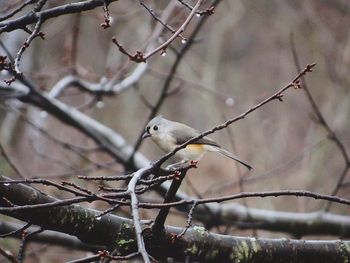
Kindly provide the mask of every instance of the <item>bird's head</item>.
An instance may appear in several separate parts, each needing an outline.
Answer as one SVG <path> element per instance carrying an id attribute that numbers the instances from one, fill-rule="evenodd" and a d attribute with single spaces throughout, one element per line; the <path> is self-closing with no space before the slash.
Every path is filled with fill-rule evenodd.
<path id="1" fill-rule="evenodd" d="M 156 138 L 161 136 L 166 130 L 166 126 L 167 120 L 165 119 L 161 116 L 158 116 L 149 121 L 145 128 L 145 131 L 142 137 L 142 139 L 144 139 L 150 137 Z"/>

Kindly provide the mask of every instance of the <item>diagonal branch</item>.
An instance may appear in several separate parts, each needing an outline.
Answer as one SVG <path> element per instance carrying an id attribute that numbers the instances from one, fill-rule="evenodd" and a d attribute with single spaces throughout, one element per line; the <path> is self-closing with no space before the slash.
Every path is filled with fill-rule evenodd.
<path id="1" fill-rule="evenodd" d="M 180 34 L 184 32 L 186 28 L 196 13 L 196 12 L 204 0 L 198 0 L 196 4 L 192 9 L 190 13 L 184 22 L 176 32 L 166 41 L 165 42 L 154 49 L 145 54 L 143 58 L 146 60 L 158 52 L 162 50 L 164 51 Z"/>
<path id="2" fill-rule="evenodd" d="M 299 88 L 299 82 L 300 78 L 304 76 L 307 73 L 312 71 L 316 64 L 315 63 L 311 64 L 308 64 L 291 82 L 269 97 L 252 107 L 243 113 L 234 118 L 228 120 L 224 123 L 217 126 L 211 129 L 201 133 L 201 134 L 193 138 L 178 146 L 172 151 L 165 155 L 161 158 L 155 163 L 156 166 L 160 166 L 167 160 L 177 152 L 185 147 L 189 144 L 193 142 L 217 131 L 225 128 L 235 122 L 245 118 L 249 114 L 253 112 L 266 104 L 271 101 L 276 99 L 282 101 L 283 93 L 287 90 L 292 87 Z"/>
<path id="3" fill-rule="evenodd" d="M 173 201 L 176 195 L 176 193 L 180 187 L 181 184 L 186 175 L 186 171 L 184 171 L 179 173 L 177 177 L 174 178 L 172 182 L 166 194 L 165 193 L 164 204 L 165 204 Z M 159 212 L 152 227 L 152 231 L 157 235 L 161 232 L 163 231 L 165 222 L 167 217 L 169 213 L 170 207 L 165 207 L 159 210 Z"/>
<path id="4" fill-rule="evenodd" d="M 37 0 L 26 0 L 26 1 L 16 8 L 9 12 L 9 13 L 4 15 L 0 17 L 0 21 L 3 21 L 9 18 L 10 18 L 19 12 L 28 5 L 29 5 L 35 2 Z"/>

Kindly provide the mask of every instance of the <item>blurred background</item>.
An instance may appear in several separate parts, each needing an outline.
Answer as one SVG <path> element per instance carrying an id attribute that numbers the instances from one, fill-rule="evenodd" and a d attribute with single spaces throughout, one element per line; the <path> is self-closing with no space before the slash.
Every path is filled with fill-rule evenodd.
<path id="1" fill-rule="evenodd" d="M 292 53 L 292 39 L 302 67 L 309 63 L 317 63 L 315 70 L 306 77 L 307 84 L 320 111 L 347 150 L 350 145 L 350 28 L 350 3 L 346 0 L 312 0 L 308 1 L 272 0 L 250 1 L 236 0 L 221 2 L 199 33 L 190 49 L 182 59 L 170 88 L 170 94 L 164 101 L 159 111 L 166 118 L 188 124 L 200 131 L 205 131 L 247 110 L 293 80 L 297 73 Z M 289 89 L 284 97 L 284 101 L 273 101 L 226 129 L 215 133 L 211 137 L 254 167 L 250 173 L 229 159 L 215 154 L 207 154 L 200 162 L 197 169 L 190 170 L 180 190 L 192 196 L 212 197 L 233 194 L 242 191 L 260 191 L 292 189 L 308 190 L 328 194 L 332 192 L 345 166 L 343 156 L 332 140 L 328 140 L 326 130 L 320 125 L 303 89 Z M 73 15 L 68 15 L 46 21 L 41 28 L 47 39 L 35 39 L 23 56 L 21 68 L 25 76 L 33 81 L 44 92 L 49 92 L 58 81 L 69 74 L 74 74 L 85 80 L 96 83 L 114 78 L 118 81 L 129 75 L 137 66 L 111 42 L 114 35 L 129 53 L 145 50 L 153 31 L 159 24 L 138 1 L 117 1 L 108 7 L 113 21 L 110 28 L 104 30 L 99 26 L 104 21 L 102 8 Z M 69 179 L 97 192 L 97 183 L 86 183 L 76 179 L 76 175 L 115 175 L 124 173 L 123 167 L 107 154 L 100 151 L 85 151 L 83 157 L 63 147 L 62 142 L 90 149 L 96 147 L 94 142 L 76 130 L 62 123 L 43 110 L 14 100 L 1 101 L 0 118 L 0 142 L 16 166 L 26 178 L 43 178 L 60 181 Z M 107 95 L 97 98 L 74 87 L 65 90 L 58 99 L 78 109 L 121 134 L 130 145 L 134 145 L 148 120 L 150 108 L 157 100 L 178 52 L 184 44 L 179 37 L 167 48 L 165 57 L 157 54 L 147 61 L 147 70 L 137 84 L 118 95 Z M 280 211 L 303 212 L 316 211 L 324 207 L 324 202 L 303 198 L 280 197 L 237 201 L 249 207 Z M 62 249 L 43 245 L 34 245 L 30 248 L 43 254 L 32 253 L 27 259 L 35 262 L 62 262 Z M 21 30 L 0 35 L 1 39 L 14 57 L 27 36 Z M 291 237 L 285 234 L 256 230 L 238 230 L 234 227 L 224 228 L 229 234 L 271 237 Z M 179 4 L 172 10 L 168 24 L 177 29 L 190 12 Z M 143 142 L 140 151 L 150 160 L 154 161 L 164 154 L 149 140 Z M 161 1 L 144 1 L 160 17 L 168 3 Z M 186 225 L 186 216 L 175 212 L 167 220 L 168 224 L 182 226 Z M 3 157 L 0 161 L 0 173 L 14 179 L 16 174 Z M 2 246 L 14 251 L 18 244 L 17 240 L 0 240 Z M 156 40 L 157 46 L 170 37 L 172 33 L 165 29 Z M 349 184 L 345 183 L 337 195 L 350 199 Z M 193 30 L 199 18 L 195 17 L 182 35 L 186 38 Z M 333 205 L 331 211 L 340 214 L 349 215 L 345 206 Z M 1 14 L 7 13 L 11 1 L 0 1 Z M 142 211 L 142 218 L 154 218 L 155 211 Z M 93 207 L 102 210 L 108 207 L 94 202 Z M 49 193 L 63 199 L 63 194 L 55 190 Z M 120 209 L 116 214 L 129 215 L 128 209 Z M 45 8 L 56 6 L 55 1 L 47 1 Z M 162 200 L 158 195 L 152 194 L 150 198 Z"/>

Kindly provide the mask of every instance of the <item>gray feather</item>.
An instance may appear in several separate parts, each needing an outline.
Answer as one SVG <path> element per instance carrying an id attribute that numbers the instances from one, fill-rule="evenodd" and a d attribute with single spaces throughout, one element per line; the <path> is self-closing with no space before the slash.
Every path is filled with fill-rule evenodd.
<path id="1" fill-rule="evenodd" d="M 243 161 L 241 160 L 240 159 L 230 152 L 226 150 L 221 148 L 217 148 L 216 150 L 220 153 L 227 157 L 232 159 L 240 163 L 245 166 L 250 170 L 252 169 L 252 167 Z"/>
<path id="2" fill-rule="evenodd" d="M 172 130 L 170 132 L 173 137 L 176 138 L 176 145 L 180 145 L 191 139 L 200 135 L 200 132 L 186 125 L 180 123 L 174 122 L 173 123 L 174 125 Z M 204 137 L 196 140 L 190 144 L 201 144 L 210 145 L 218 147 L 221 147 L 217 143 L 210 138 L 208 137 Z"/>

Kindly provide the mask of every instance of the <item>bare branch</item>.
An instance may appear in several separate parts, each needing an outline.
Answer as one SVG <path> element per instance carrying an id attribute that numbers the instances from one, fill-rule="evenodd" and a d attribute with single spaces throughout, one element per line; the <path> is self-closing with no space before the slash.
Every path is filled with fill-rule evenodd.
<path id="1" fill-rule="evenodd" d="M 181 233 L 184 229 L 166 226 L 164 232 L 165 238 L 155 248 L 150 250 L 151 255 L 160 259 L 173 258 L 177 261 L 185 261 L 186 256 L 193 261 L 211 260 L 216 262 L 230 260 L 250 260 L 250 262 L 275 262 L 270 258 L 283 258 L 287 261 L 298 260 L 298 262 L 316 262 L 317 255 L 322 255 L 320 262 L 342 262 L 345 255 L 349 254 L 350 243 L 346 241 L 324 241 L 304 240 L 272 239 L 224 236 L 212 233 L 198 226 L 188 229 L 181 239 L 172 239 L 172 235 Z M 97 220 L 95 216 L 97 211 L 72 205 L 50 210 L 42 210 L 35 213 L 25 213 L 19 212 L 11 215 L 20 219 L 25 218 L 42 227 L 67 233 L 73 235 L 90 244 L 110 245 L 115 244 L 122 244 L 121 240 L 133 239 L 132 243 L 128 244 L 128 249 L 123 249 L 123 255 L 128 255 L 135 252 L 136 243 L 134 229 L 131 220 L 111 215 L 106 215 Z M 32 202 L 52 202 L 52 198 L 30 187 L 18 184 L 13 193 L 7 192 L 6 196 L 14 202 L 33 204 Z M 36 196 L 37 200 L 29 200 L 27 195 Z M 143 227 L 147 227 L 143 221 L 141 221 Z M 191 250 L 195 244 L 197 250 Z M 240 253 L 244 247 L 245 254 Z M 212 253 L 214 248 L 218 253 Z M 146 239 L 147 243 L 153 239 Z"/>
<path id="2" fill-rule="evenodd" d="M 148 11 L 150 15 L 164 27 L 172 33 L 176 33 L 176 30 L 172 28 L 172 27 L 161 20 L 162 19 L 158 17 L 154 10 L 149 7 L 145 4 L 144 0 L 140 0 L 140 4 Z M 182 34 L 177 35 L 182 39 L 182 42 L 187 40 L 186 39 L 186 38 L 182 36 Z"/>
<path id="3" fill-rule="evenodd" d="M 172 183 L 164 197 L 164 202 L 162 203 L 166 204 L 172 202 L 172 201 L 176 195 L 176 193 L 180 187 L 181 184 L 185 176 L 187 171 L 182 171 L 184 172 L 179 172 L 177 178 L 173 179 Z M 163 231 L 165 222 L 169 212 L 171 206 L 164 206 L 159 212 L 152 227 L 152 230 L 156 235 L 157 236 Z"/>
<path id="4" fill-rule="evenodd" d="M 14 230 L 11 231 L 5 234 L 0 234 L 0 238 L 8 237 L 9 236 L 13 236 L 18 234 L 30 227 L 32 225 L 30 222 L 26 224 L 18 229 Z"/>
<path id="5" fill-rule="evenodd" d="M 0 152 L 1 154 L 13 170 L 16 174 L 16 175 L 22 179 L 24 179 L 26 178 L 20 171 L 7 153 L 4 147 L 0 141 Z"/>
<path id="6" fill-rule="evenodd" d="M 206 131 L 182 144 L 178 146 L 172 151 L 165 155 L 156 162 L 154 166 L 159 166 L 161 165 L 178 151 L 184 148 L 189 144 L 193 142 L 217 131 L 225 128 L 235 122 L 245 118 L 249 114 L 253 112 L 263 106 L 269 102 L 277 99 L 281 101 L 283 96 L 283 93 L 291 87 L 298 88 L 300 78 L 307 73 L 312 71 L 316 64 L 314 63 L 312 64 L 308 64 L 291 82 L 272 95 L 261 102 L 252 107 L 243 113 L 234 118 L 227 120 L 226 122 Z"/>
<path id="7" fill-rule="evenodd" d="M 137 239 L 138 251 L 142 256 L 143 259 L 145 263 L 150 263 L 150 260 L 147 252 L 145 246 L 144 241 L 142 235 L 142 228 L 140 219 L 139 214 L 139 202 L 137 196 L 135 192 L 136 186 L 139 180 L 143 177 L 147 175 L 152 167 L 153 166 L 149 166 L 139 170 L 139 171 L 135 172 L 133 176 L 128 185 L 128 191 L 127 191 L 131 198 L 131 209 L 136 237 Z"/>
<path id="8" fill-rule="evenodd" d="M 20 29 L 25 27 L 36 22 L 39 16 L 40 16 L 43 22 L 49 19 L 60 16 L 68 14 L 78 13 L 90 10 L 95 8 L 99 6 L 103 6 L 105 1 L 108 4 L 118 0 L 108 0 L 104 1 L 96 0 L 88 0 L 74 3 L 71 3 L 55 7 L 38 12 L 31 12 L 18 18 L 8 21 L 0 22 L 0 34 L 4 32 L 10 32 L 16 29 Z"/>
<path id="9" fill-rule="evenodd" d="M 182 200 L 175 202 L 163 203 L 165 204 L 157 203 L 140 203 L 139 206 L 143 208 L 156 208 L 171 207 L 197 203 L 198 205 L 201 204 L 213 203 L 222 202 L 244 198 L 257 197 L 263 198 L 264 197 L 292 196 L 297 197 L 307 197 L 312 198 L 318 200 L 325 200 L 341 204 L 350 205 L 350 200 L 336 196 L 332 196 L 313 192 L 309 191 L 297 190 L 281 190 L 279 191 L 253 192 L 242 192 L 237 194 L 220 197 L 186 200 Z"/>
<path id="10" fill-rule="evenodd" d="M 62 94 L 63 90 L 70 86 L 76 86 L 82 90 L 93 94 L 108 95 L 117 95 L 131 87 L 138 82 L 146 71 L 148 65 L 143 63 L 138 65 L 132 73 L 127 77 L 121 81 L 115 84 L 102 82 L 98 83 L 92 83 L 85 80 L 81 79 L 77 76 L 69 75 L 63 78 L 55 84 L 49 93 L 49 98 L 56 98 Z"/>
<path id="11" fill-rule="evenodd" d="M 12 17 L 13 16 L 19 12 L 24 8 L 29 5 L 35 2 L 37 0 L 27 0 L 24 2 L 19 6 L 7 14 L 1 17 L 0 18 L 0 22 Z"/>
<path id="12" fill-rule="evenodd" d="M 203 1 L 204 0 L 198 0 L 196 4 L 192 9 L 190 14 L 188 16 L 184 22 L 176 32 L 165 42 L 159 46 L 155 48 L 156 49 L 150 51 L 144 55 L 144 60 L 146 60 L 155 54 L 162 50 L 164 50 L 183 32 L 184 32 L 187 26 L 190 22 Z"/>
<path id="13" fill-rule="evenodd" d="M 22 238 L 21 242 L 20 247 L 17 258 L 19 262 L 23 262 L 25 255 L 25 250 L 28 243 L 28 240 L 33 237 L 33 236 L 42 232 L 44 231 L 42 230 L 44 229 L 40 228 L 36 230 L 35 230 L 32 232 L 28 233 L 27 230 L 22 231 Z"/>

